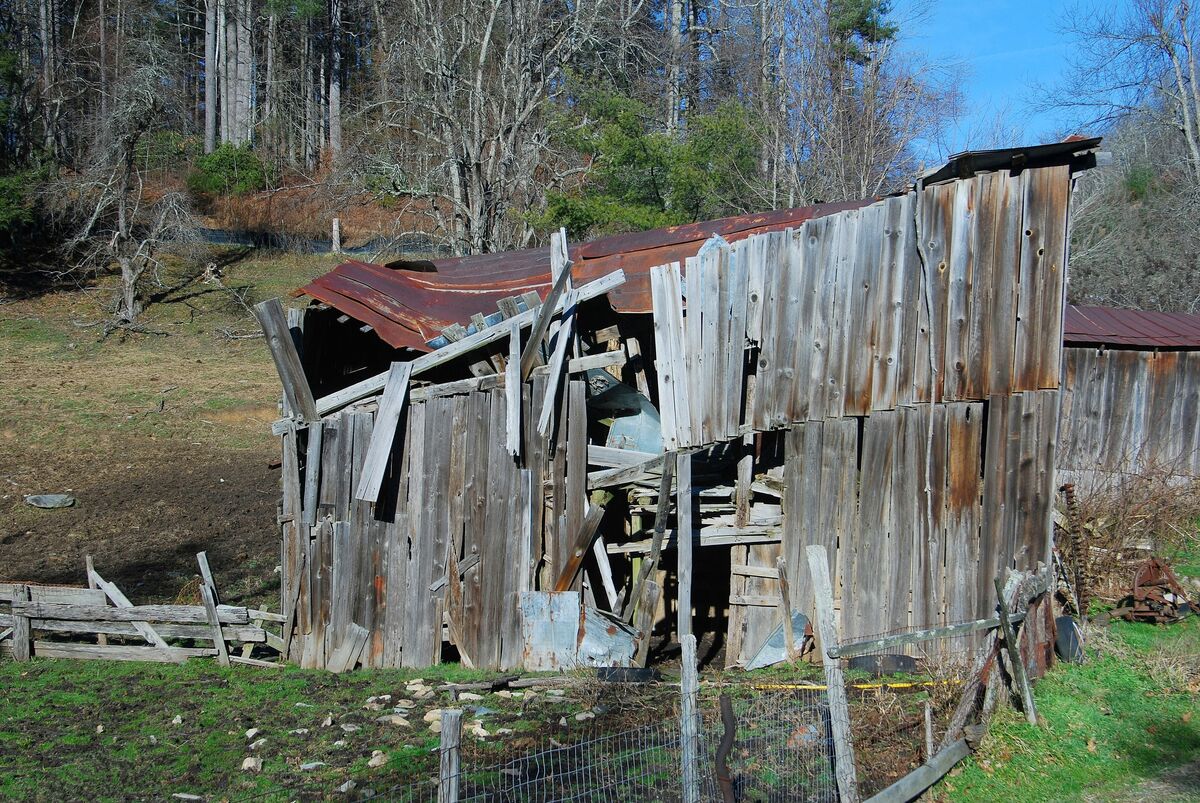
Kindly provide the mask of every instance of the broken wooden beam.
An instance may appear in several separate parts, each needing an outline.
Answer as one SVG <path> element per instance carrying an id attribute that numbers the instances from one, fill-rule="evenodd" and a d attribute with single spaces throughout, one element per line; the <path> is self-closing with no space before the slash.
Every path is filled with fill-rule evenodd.
<path id="1" fill-rule="evenodd" d="M 394 440 L 407 395 L 412 363 L 393 362 L 389 372 L 379 410 L 376 415 L 355 498 L 359 500 L 373 503 L 377 501 L 391 453 Z"/>
<path id="2" fill-rule="evenodd" d="M 462 340 L 418 357 L 411 361 L 413 377 L 471 352 L 475 349 L 499 340 L 508 334 L 508 327 L 493 326 L 467 336 Z M 378 394 L 386 385 L 387 371 L 354 384 L 316 400 L 317 412 L 326 415 L 358 400 Z M 605 294 L 626 281 L 623 271 L 618 270 L 580 287 L 576 290 L 578 302 L 582 302 Z M 509 319 L 524 327 L 532 323 L 537 311 L 529 310 Z M 560 299 L 556 308 L 563 306 L 564 299 Z"/>
<path id="3" fill-rule="evenodd" d="M 302 420 L 308 422 L 319 420 L 320 415 L 288 326 L 283 308 L 278 299 L 269 299 L 254 306 L 254 313 L 259 322 L 278 372 L 289 407 Z"/>

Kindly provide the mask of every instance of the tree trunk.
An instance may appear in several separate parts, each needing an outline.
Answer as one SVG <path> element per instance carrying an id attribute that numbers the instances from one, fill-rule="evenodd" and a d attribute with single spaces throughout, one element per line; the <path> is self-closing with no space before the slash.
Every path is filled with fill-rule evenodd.
<path id="1" fill-rule="evenodd" d="M 54 154 L 56 141 L 55 130 L 55 118 L 52 95 L 55 79 L 54 62 L 55 58 L 53 37 L 54 17 L 53 0 L 39 0 L 38 8 L 39 14 L 39 34 L 41 53 L 42 90 L 41 94 L 43 125 L 43 141 L 45 149 Z"/>
<path id="2" fill-rule="evenodd" d="M 218 89 L 217 46 L 218 0 L 206 0 L 205 5 L 204 104 L 204 149 L 205 153 L 212 153 L 216 146 Z"/>
<path id="3" fill-rule="evenodd" d="M 108 120 L 108 105 L 107 58 L 106 5 L 104 0 L 99 0 L 98 8 L 99 60 L 98 70 L 99 76 L 100 106 L 102 120 Z"/>
<path id="4" fill-rule="evenodd" d="M 666 125 L 667 133 L 673 136 L 678 130 L 681 97 L 682 60 L 683 56 L 681 27 L 683 15 L 683 0 L 668 0 L 667 32 L 668 40 L 668 59 L 666 73 L 667 81 L 666 104 Z"/>
<path id="5" fill-rule="evenodd" d="M 342 148 L 341 92 L 342 73 L 341 14 L 341 0 L 330 0 L 330 66 L 328 108 L 329 132 L 329 142 L 332 164 L 337 164 Z"/>
<path id="6" fill-rule="evenodd" d="M 236 121 L 235 144 L 241 145 L 249 143 L 252 138 L 252 56 L 252 25 L 253 21 L 250 0 L 237 0 L 236 33 L 236 52 L 235 67 L 237 94 L 235 100 L 235 111 Z"/>
<path id="7" fill-rule="evenodd" d="M 278 39 L 278 15 L 273 4 L 271 5 L 268 20 L 266 55 L 266 73 L 264 85 L 265 90 L 263 119 L 264 123 L 264 139 L 273 150 L 279 151 L 281 145 L 278 135 L 278 125 L 275 119 L 276 111 L 276 99 L 277 89 L 275 85 L 277 56 L 276 51 Z"/>

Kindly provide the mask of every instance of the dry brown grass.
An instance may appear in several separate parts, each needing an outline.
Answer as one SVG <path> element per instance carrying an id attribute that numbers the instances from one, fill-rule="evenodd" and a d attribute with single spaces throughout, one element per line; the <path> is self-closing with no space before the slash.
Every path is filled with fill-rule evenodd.
<path id="1" fill-rule="evenodd" d="M 1056 541 L 1069 573 L 1073 576 L 1081 608 L 1086 611 L 1093 601 L 1114 602 L 1128 593 L 1136 567 L 1150 555 L 1171 556 L 1193 551 L 1198 542 L 1197 523 L 1200 519 L 1200 481 L 1189 480 L 1163 466 L 1152 466 L 1134 474 L 1114 474 L 1102 479 L 1094 479 L 1086 489 L 1078 488 L 1061 494 L 1059 514 L 1056 518 Z"/>

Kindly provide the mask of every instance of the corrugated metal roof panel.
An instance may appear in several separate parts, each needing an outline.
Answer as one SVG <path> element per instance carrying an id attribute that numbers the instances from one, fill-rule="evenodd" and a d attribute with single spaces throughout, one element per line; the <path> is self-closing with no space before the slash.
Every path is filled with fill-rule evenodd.
<path id="1" fill-rule="evenodd" d="M 1098 345 L 1118 347 L 1200 349 L 1200 315 L 1123 309 L 1092 306 L 1069 305 L 1066 311 L 1064 326 L 1064 343 L 1069 346 Z"/>

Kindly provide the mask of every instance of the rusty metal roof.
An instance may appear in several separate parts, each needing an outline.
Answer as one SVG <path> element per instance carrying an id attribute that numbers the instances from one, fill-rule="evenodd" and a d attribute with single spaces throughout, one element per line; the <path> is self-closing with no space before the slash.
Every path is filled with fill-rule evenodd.
<path id="1" fill-rule="evenodd" d="M 1103 307 L 1068 305 L 1064 322 L 1064 344 L 1070 346 L 1082 346 L 1086 345 L 1141 348 L 1200 349 L 1200 315 L 1123 309 Z"/>
<path id="2" fill-rule="evenodd" d="M 544 297 L 551 284 L 549 248 L 421 261 L 400 261 L 380 265 L 349 260 L 299 290 L 326 303 L 355 319 L 372 326 L 375 332 L 392 347 L 429 351 L 427 342 L 453 323 L 465 323 L 473 315 L 495 313 L 500 299 L 533 291 Z M 575 284 L 582 284 L 622 268 L 627 281 L 607 294 L 617 312 L 643 313 L 652 311 L 648 272 L 654 267 L 694 256 L 708 238 L 717 233 L 732 242 L 757 234 L 797 226 L 803 221 L 871 204 L 874 198 L 747 215 L 608 237 L 570 247 Z"/>
<path id="3" fill-rule="evenodd" d="M 426 342 L 437 337 L 442 329 L 454 323 L 466 323 L 472 315 L 496 313 L 498 300 L 536 290 L 543 298 L 550 286 L 549 248 L 431 260 L 400 260 L 384 266 L 349 260 L 296 292 L 311 296 L 372 327 L 379 337 L 395 348 L 430 351 Z M 875 198 L 760 213 L 606 237 L 570 248 L 575 282 L 587 282 L 622 268 L 627 282 L 609 293 L 607 298 L 618 312 L 643 313 L 652 311 L 649 277 L 650 268 L 694 256 L 709 237 L 716 233 L 733 242 L 756 234 L 799 226 L 803 221 L 871 204 Z M 1092 165 L 1100 139 L 1074 139 L 1066 142 L 997 151 L 966 152 L 953 156 L 945 167 L 926 175 L 926 183 L 967 177 L 980 170 L 1028 168 L 1062 163 L 1083 169 Z"/>

